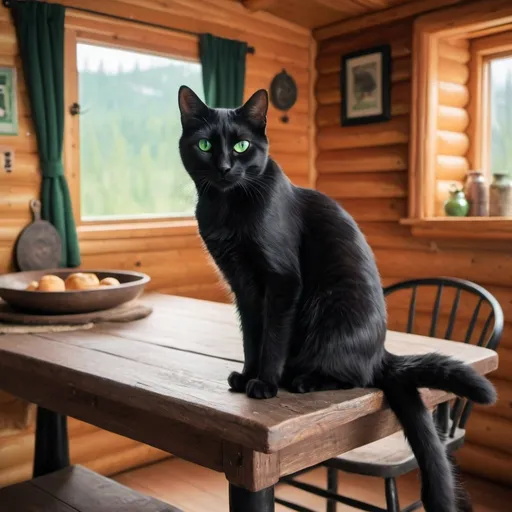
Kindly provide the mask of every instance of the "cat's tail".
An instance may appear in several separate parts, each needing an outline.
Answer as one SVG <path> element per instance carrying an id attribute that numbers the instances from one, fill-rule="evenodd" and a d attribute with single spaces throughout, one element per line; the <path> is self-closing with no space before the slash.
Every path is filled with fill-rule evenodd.
<path id="1" fill-rule="evenodd" d="M 384 380 L 389 378 L 404 386 L 413 386 L 417 388 L 428 388 L 446 391 L 480 404 L 493 404 L 496 400 L 496 391 L 488 379 L 480 375 L 470 366 L 454 359 L 437 353 L 430 353 L 423 355 L 399 356 L 386 352 L 384 359 Z"/>
<path id="2" fill-rule="evenodd" d="M 430 354 L 419 356 L 398 356 L 386 353 L 382 372 L 376 378 L 375 386 L 383 390 L 388 403 L 400 422 L 420 468 L 422 481 L 422 501 L 427 512 L 453 512 L 457 511 L 455 485 L 451 466 L 443 445 L 439 437 L 432 417 L 422 400 L 418 388 L 427 388 L 443 390 L 469 399 L 474 402 L 488 404 L 496 401 L 496 393 L 491 383 L 485 378 L 479 375 L 469 366 L 439 354 Z"/>

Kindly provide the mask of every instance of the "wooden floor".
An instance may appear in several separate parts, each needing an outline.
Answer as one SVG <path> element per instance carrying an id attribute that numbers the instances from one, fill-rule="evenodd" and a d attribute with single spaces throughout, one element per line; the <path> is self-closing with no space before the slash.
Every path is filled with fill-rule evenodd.
<path id="1" fill-rule="evenodd" d="M 223 475 L 177 459 L 170 459 L 155 464 L 118 475 L 115 479 L 136 490 L 168 502 L 180 508 L 185 512 L 228 512 L 227 483 Z M 511 510 L 512 498 L 512 490 L 469 477 L 466 477 L 466 487 L 472 495 L 475 512 L 505 512 Z M 344 474 L 340 475 L 340 493 L 361 499 L 378 506 L 385 506 L 383 480 Z M 281 484 L 275 493 L 279 496 L 320 512 L 325 512 L 325 501 L 302 491 L 294 489 Z M 399 480 L 399 494 L 402 508 L 417 499 L 419 487 L 416 474 L 411 474 Z M 325 471 L 320 468 L 308 474 L 301 476 L 301 480 L 321 486 L 325 485 Z M 353 511 L 350 507 L 338 505 L 338 512 Z M 285 512 L 290 510 L 276 505 L 276 512 Z"/>

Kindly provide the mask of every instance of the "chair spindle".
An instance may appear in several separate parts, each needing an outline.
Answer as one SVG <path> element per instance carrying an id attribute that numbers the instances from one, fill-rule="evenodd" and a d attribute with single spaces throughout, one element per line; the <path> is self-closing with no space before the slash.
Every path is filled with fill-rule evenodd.
<path id="1" fill-rule="evenodd" d="M 412 289 L 412 294 L 410 302 L 409 309 L 407 327 L 407 333 L 412 333 L 413 328 L 414 324 L 415 312 L 416 304 L 417 288 L 415 285 Z"/>
<path id="2" fill-rule="evenodd" d="M 451 340 L 451 338 L 456 319 L 459 304 L 462 291 L 461 289 L 457 289 L 456 295 L 454 300 L 450 314 L 449 320 L 447 328 L 445 335 L 445 339 Z"/>
<path id="3" fill-rule="evenodd" d="M 437 324 L 439 316 L 440 307 L 443 290 L 444 284 L 439 284 L 434 307 L 432 317 L 432 321 L 429 336 L 432 337 L 436 337 Z"/>
<path id="4" fill-rule="evenodd" d="M 464 343 L 468 344 L 470 341 L 472 337 L 478 316 L 479 316 L 480 309 L 483 302 L 483 298 L 480 298 L 472 316 L 466 335 Z"/>
<path id="5" fill-rule="evenodd" d="M 479 346 L 483 346 L 487 338 L 487 332 L 493 319 L 493 312 L 491 311 L 488 316 L 485 323 L 483 328 L 479 339 L 477 345 Z"/>

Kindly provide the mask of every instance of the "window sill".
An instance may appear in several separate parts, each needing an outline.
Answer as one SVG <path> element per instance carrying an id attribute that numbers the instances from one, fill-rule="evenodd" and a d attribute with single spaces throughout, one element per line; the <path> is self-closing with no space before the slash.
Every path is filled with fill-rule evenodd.
<path id="1" fill-rule="evenodd" d="M 197 234 L 197 222 L 193 219 L 188 218 L 187 219 L 160 221 L 139 221 L 116 223 L 85 223 L 77 227 L 79 240 L 99 240 L 122 239 L 145 238 L 175 236 L 184 236 Z"/>
<path id="2" fill-rule="evenodd" d="M 412 235 L 424 238 L 442 238 L 467 239 L 508 240 L 512 239 L 512 217 L 466 217 L 460 218 L 452 217 L 447 218 L 401 219 L 401 224 L 410 226 Z"/>

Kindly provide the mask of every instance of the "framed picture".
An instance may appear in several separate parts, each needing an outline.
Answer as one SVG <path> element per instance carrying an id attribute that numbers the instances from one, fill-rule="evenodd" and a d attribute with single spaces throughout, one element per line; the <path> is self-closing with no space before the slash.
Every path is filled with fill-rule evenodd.
<path id="1" fill-rule="evenodd" d="M 0 135 L 18 135 L 18 129 L 17 102 L 16 89 L 16 69 L 11 67 L 0 67 Z"/>
<path id="2" fill-rule="evenodd" d="M 340 81 L 341 91 L 341 126 L 347 126 L 359 125 L 387 121 L 391 119 L 391 50 L 389 45 L 384 45 L 348 54 L 342 56 Z"/>

